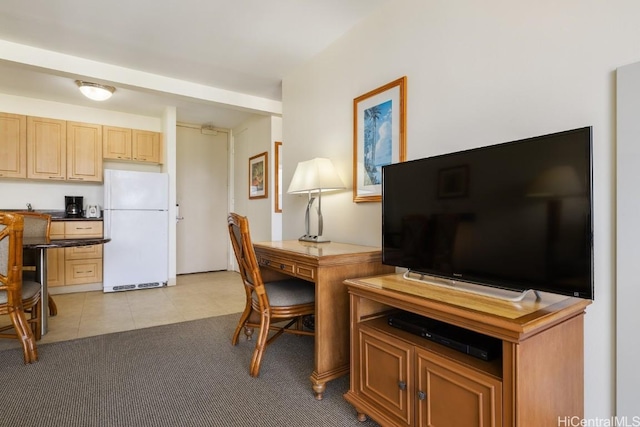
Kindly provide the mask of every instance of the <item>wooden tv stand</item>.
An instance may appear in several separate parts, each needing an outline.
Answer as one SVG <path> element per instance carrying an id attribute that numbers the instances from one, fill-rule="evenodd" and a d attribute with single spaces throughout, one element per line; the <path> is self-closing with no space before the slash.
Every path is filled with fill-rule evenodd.
<path id="1" fill-rule="evenodd" d="M 351 347 L 350 389 L 343 397 L 355 407 L 359 420 L 364 421 L 368 416 L 383 426 L 491 426 L 518 427 L 558 425 L 559 420 L 575 416 L 583 418 L 584 383 L 583 326 L 584 310 L 591 302 L 587 300 L 543 293 L 540 302 L 531 294 L 518 304 L 430 284 L 407 281 L 399 273 L 375 277 L 346 280 L 350 301 Z M 502 340 L 502 355 L 490 361 L 485 361 L 388 325 L 388 314 L 398 310 L 411 312 Z"/>

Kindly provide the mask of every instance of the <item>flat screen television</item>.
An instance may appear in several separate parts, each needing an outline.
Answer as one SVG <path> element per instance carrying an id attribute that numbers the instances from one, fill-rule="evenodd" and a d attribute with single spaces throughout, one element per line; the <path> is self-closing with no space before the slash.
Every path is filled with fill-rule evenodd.
<path id="1" fill-rule="evenodd" d="M 593 274 L 592 174 L 592 128 L 585 127 L 567 131 L 484 147 L 384 166 L 382 176 L 382 252 L 384 264 L 406 268 L 411 272 L 454 283 L 465 282 L 516 291 L 542 291 L 589 299 L 594 299 Z"/>

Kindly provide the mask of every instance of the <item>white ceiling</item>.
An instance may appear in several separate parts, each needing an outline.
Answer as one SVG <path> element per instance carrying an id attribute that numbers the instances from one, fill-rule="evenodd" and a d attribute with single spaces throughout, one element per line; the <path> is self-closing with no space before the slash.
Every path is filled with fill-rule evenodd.
<path id="1" fill-rule="evenodd" d="M 146 115 L 160 116 L 167 105 L 177 106 L 177 121 L 228 128 L 236 126 L 252 112 L 228 102 L 218 102 L 210 96 L 200 97 L 174 90 L 171 84 L 152 88 L 118 79 L 118 72 L 112 72 L 109 78 L 78 74 L 48 61 L 33 48 L 84 59 L 115 66 L 146 73 L 207 88 L 214 88 L 268 100 L 281 100 L 281 81 L 288 73 L 323 50 L 386 0 L 183 0 L 179 2 L 164 0 L 1 0 L 0 5 L 0 40 L 25 48 L 25 60 L 0 52 L 0 93 L 30 97 Z M 112 99 L 98 105 L 80 96 L 73 81 L 77 78 L 114 85 L 117 89 Z"/>

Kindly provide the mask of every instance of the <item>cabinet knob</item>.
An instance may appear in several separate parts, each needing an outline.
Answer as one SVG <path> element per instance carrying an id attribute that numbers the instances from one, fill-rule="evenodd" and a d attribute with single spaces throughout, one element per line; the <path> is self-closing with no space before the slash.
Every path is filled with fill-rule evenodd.
<path id="1" fill-rule="evenodd" d="M 417 396 L 418 394 L 418 400 L 422 400 L 421 401 L 426 399 L 426 393 L 423 391 L 418 391 Z"/>
<path id="2" fill-rule="evenodd" d="M 405 390 L 407 389 L 407 385 L 405 381 L 398 381 L 398 385 L 399 389 L 404 391 Z"/>

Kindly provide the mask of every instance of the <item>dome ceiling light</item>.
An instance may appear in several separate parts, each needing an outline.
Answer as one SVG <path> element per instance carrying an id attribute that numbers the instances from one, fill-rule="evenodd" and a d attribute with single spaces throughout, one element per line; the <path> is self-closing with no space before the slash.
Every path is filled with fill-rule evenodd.
<path id="1" fill-rule="evenodd" d="M 89 82 L 78 80 L 76 80 L 76 84 L 78 85 L 79 89 L 83 95 L 92 100 L 97 101 L 103 101 L 109 99 L 115 91 L 115 87 Z"/>

